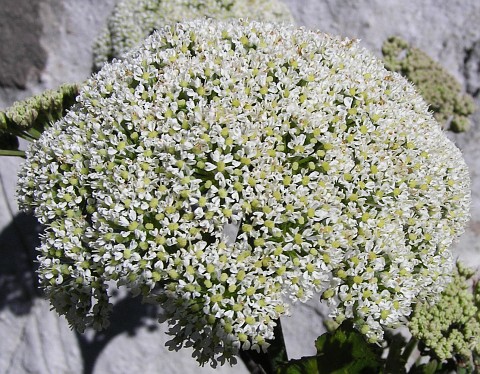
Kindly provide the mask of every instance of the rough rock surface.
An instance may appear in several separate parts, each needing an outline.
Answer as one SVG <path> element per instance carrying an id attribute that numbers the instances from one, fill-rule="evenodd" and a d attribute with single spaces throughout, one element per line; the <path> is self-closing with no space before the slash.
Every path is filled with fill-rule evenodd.
<path id="1" fill-rule="evenodd" d="M 47 52 L 40 43 L 40 36 L 42 32 L 43 26 L 39 16 L 41 1 L 31 3 L 29 0 L 5 0 L 2 6 L 3 13 L 0 25 L 0 55 L 3 57 L 0 61 L 0 85 L 8 87 L 15 87 L 20 89 L 24 89 L 28 81 L 33 81 L 38 78 L 46 64 Z"/>
<path id="2" fill-rule="evenodd" d="M 32 373 L 44 374 L 53 373 L 95 374 L 108 373 L 206 373 L 215 371 L 207 367 L 200 370 L 187 349 L 177 353 L 168 351 L 164 344 L 168 338 L 164 333 L 164 326 L 158 324 L 153 317 L 155 310 L 134 300 L 126 300 L 119 294 L 111 329 L 103 333 L 79 335 L 69 330 L 64 320 L 51 311 L 35 287 L 34 262 L 38 228 L 32 217 L 18 213 L 14 199 L 16 173 L 21 160 L 0 157 L 0 372 L 13 374 Z M 285 0 L 294 14 L 298 24 L 335 34 L 362 39 L 363 45 L 380 55 L 381 44 L 388 36 L 397 35 L 423 50 L 446 67 L 480 103 L 480 29 L 476 26 L 480 15 L 480 2 L 476 0 L 405 0 L 400 2 L 395 0 Z M 80 82 L 88 77 L 92 64 L 91 47 L 116 0 L 42 0 L 35 1 L 5 0 L 0 11 L 0 110 L 14 101 L 66 82 Z M 480 266 L 480 114 L 480 110 L 474 117 L 474 127 L 469 133 L 450 136 L 463 151 L 471 172 L 473 192 L 472 219 L 469 228 L 456 245 L 456 252 L 471 265 Z M 318 301 L 314 300 L 307 305 L 296 305 L 293 316 L 283 321 L 289 356 L 295 358 L 314 353 L 313 341 L 323 330 L 321 318 L 324 313 Z M 234 367 L 223 367 L 215 372 L 224 373 L 247 373 L 245 367 L 240 363 Z"/>

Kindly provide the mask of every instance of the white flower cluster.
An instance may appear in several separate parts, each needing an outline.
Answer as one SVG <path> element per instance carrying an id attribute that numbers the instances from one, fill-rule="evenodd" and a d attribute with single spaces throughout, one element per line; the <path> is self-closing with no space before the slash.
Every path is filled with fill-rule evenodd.
<path id="1" fill-rule="evenodd" d="M 32 146 L 19 177 L 18 200 L 23 209 L 33 208 L 37 217 L 47 227 L 40 250 L 40 279 L 55 308 L 77 328 L 105 326 L 109 308 L 106 284 L 111 280 L 162 305 L 171 328 L 172 348 L 192 347 L 199 363 L 233 360 L 239 349 L 266 349 L 278 317 L 288 312 L 289 301 L 306 301 L 318 292 L 328 301 L 337 320 L 353 319 L 356 327 L 372 341 L 381 340 L 385 326 L 394 326 L 411 312 L 414 301 L 438 294 L 443 288 L 454 265 L 448 247 L 467 222 L 470 197 L 468 171 L 458 149 L 448 140 L 410 84 L 398 75 L 390 72 L 355 42 L 291 26 L 241 21 L 220 22 L 201 20 L 165 27 L 148 38 L 143 45 L 121 60 L 107 65 L 87 83 L 80 94 L 78 105 Z"/>
<path id="2" fill-rule="evenodd" d="M 113 59 L 122 57 L 126 52 L 138 45 L 155 30 L 172 23 L 197 19 L 206 17 L 221 20 L 243 18 L 247 17 L 251 19 L 273 22 L 285 22 L 292 23 L 293 19 L 288 7 L 280 0 L 121 0 L 116 5 L 113 12 L 108 21 L 107 27 L 96 41 L 93 47 L 94 61 L 94 69 L 99 70 L 104 63 Z"/>

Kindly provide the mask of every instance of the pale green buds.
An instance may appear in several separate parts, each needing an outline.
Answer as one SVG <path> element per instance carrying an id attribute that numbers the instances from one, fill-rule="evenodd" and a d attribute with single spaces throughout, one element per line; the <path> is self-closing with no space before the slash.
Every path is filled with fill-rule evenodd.
<path id="1" fill-rule="evenodd" d="M 38 138 L 46 127 L 63 117 L 68 109 L 74 104 L 79 91 L 79 86 L 75 84 L 65 84 L 54 90 L 47 90 L 40 94 L 15 103 L 3 112 L 0 112 L 0 155 L 24 156 L 22 151 L 17 151 L 19 144 L 17 137 L 21 137 L 30 141 Z"/>
<path id="2" fill-rule="evenodd" d="M 460 263 L 457 264 L 452 281 L 441 294 L 440 298 L 436 304 L 421 303 L 417 304 L 409 324 L 410 331 L 414 337 L 420 341 L 427 351 L 431 352 L 442 361 L 456 356 L 460 356 L 469 361 L 474 351 L 478 353 L 480 347 L 480 331 L 479 310 L 475 302 L 471 284 L 471 279 L 475 273 L 470 269 L 465 267 Z"/>
<path id="3" fill-rule="evenodd" d="M 397 37 L 390 37 L 383 45 L 382 50 L 384 57 L 385 66 L 388 70 L 398 72 L 412 82 L 429 106 L 438 122 L 446 129 L 456 132 L 462 132 L 468 130 L 471 121 L 467 118 L 475 111 L 475 106 L 471 96 L 463 93 L 459 82 L 440 65 L 421 50 L 410 46 L 405 40 Z"/>

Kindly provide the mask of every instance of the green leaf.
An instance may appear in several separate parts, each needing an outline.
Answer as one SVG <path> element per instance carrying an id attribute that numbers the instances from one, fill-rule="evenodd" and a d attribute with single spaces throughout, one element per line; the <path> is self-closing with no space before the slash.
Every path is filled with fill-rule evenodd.
<path id="1" fill-rule="evenodd" d="M 290 361 L 279 368 L 276 372 L 278 374 L 318 374 L 322 373 L 335 374 L 366 374 L 382 372 L 383 359 L 381 359 L 382 349 L 374 344 L 369 344 L 362 335 L 354 328 L 352 323 L 347 321 L 341 324 L 333 333 L 325 333 L 318 338 L 315 343 L 317 350 L 317 355 Z"/>
<path id="2" fill-rule="evenodd" d="M 434 359 L 426 363 L 413 365 L 409 372 L 409 374 L 429 374 L 440 373 L 439 369 L 441 369 L 441 365 Z"/>
<path id="3" fill-rule="evenodd" d="M 319 369 L 318 371 L 316 356 L 309 357 L 304 357 L 300 359 L 296 360 L 291 360 L 286 364 L 281 367 L 277 372 L 277 374 L 315 374 L 319 373 Z"/>
<path id="4" fill-rule="evenodd" d="M 438 365 L 439 364 L 435 361 L 437 360 L 433 360 L 423 366 L 423 373 L 426 374 L 433 374 L 437 371 Z"/>
<path id="5" fill-rule="evenodd" d="M 320 373 L 341 374 L 356 373 L 372 373 L 379 372 L 382 362 L 381 356 L 382 350 L 378 347 L 367 342 L 362 334 L 357 331 L 349 321 L 345 321 L 335 332 L 324 334 L 318 338 L 316 342 L 317 354 L 317 366 Z"/>

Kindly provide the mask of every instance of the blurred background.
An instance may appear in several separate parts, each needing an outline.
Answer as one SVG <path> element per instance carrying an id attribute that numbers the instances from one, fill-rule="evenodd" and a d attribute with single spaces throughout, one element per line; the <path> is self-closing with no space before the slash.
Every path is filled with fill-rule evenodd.
<path id="1" fill-rule="evenodd" d="M 57 316 L 36 288 L 35 254 L 40 228 L 32 216 L 19 212 L 15 200 L 16 174 L 22 159 L 4 156 L 0 161 L 0 373 L 70 373 L 74 374 L 127 373 L 214 373 L 212 368 L 199 368 L 188 349 L 170 353 L 164 345 L 167 340 L 164 327 L 155 321 L 155 309 L 119 293 L 112 318 L 112 328 L 99 334 L 91 331 L 81 335 L 70 330 L 64 319 Z M 476 0 L 284 0 L 298 25 L 341 36 L 361 39 L 362 44 L 380 58 L 382 45 L 390 36 L 397 36 L 423 51 L 440 64 L 460 83 L 462 90 L 473 96 L 477 110 L 471 117 L 471 130 L 458 134 L 447 132 L 449 136 L 462 151 L 469 166 L 472 182 L 472 214 L 470 225 L 454 247 L 455 255 L 471 266 L 480 267 L 480 164 L 480 113 L 479 109 L 480 75 L 480 2 Z M 65 83 L 80 83 L 91 74 L 93 62 L 92 49 L 95 38 L 100 35 L 117 0 L 0 0 L 0 110 L 4 110 L 14 102 Z M 290 359 L 315 353 L 314 341 L 324 330 L 322 319 L 325 313 L 317 299 L 305 305 L 295 305 L 292 316 L 282 320 Z M 215 371 L 219 373 L 248 373 L 241 361 L 236 367 L 223 367 Z"/>

